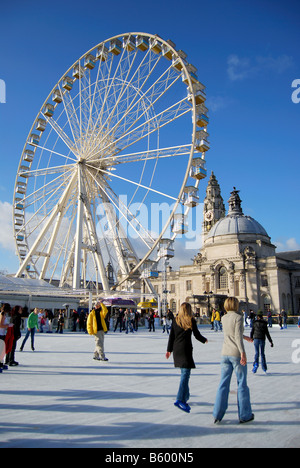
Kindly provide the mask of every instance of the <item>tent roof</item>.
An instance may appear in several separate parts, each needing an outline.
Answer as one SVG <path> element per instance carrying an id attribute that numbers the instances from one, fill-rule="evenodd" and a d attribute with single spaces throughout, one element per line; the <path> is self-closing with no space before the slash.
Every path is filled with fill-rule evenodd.
<path id="1" fill-rule="evenodd" d="M 29 295 L 56 296 L 65 296 L 74 295 L 79 296 L 72 290 L 59 288 L 50 284 L 46 281 L 38 279 L 24 278 L 18 278 L 10 276 L 6 276 L 0 273 L 0 293 L 4 294 Z"/>
<path id="2" fill-rule="evenodd" d="M 13 291 L 21 289 L 23 290 L 40 289 L 46 289 L 52 291 L 57 288 L 43 280 L 26 278 L 18 278 L 7 276 L 0 274 L 0 290 L 6 290 Z"/>

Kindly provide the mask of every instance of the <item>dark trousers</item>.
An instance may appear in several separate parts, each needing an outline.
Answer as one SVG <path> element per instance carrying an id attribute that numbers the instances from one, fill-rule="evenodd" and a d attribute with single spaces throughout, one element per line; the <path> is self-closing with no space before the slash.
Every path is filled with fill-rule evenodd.
<path id="1" fill-rule="evenodd" d="M 11 364 L 9 363 L 15 362 L 15 353 L 17 344 L 17 340 L 14 339 L 11 351 L 6 356 L 6 364 Z"/>

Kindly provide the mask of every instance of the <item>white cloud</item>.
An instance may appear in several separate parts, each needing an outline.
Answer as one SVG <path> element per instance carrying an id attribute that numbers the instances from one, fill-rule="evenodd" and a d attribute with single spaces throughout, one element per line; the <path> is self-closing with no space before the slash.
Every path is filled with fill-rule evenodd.
<path id="1" fill-rule="evenodd" d="M 253 59 L 246 57 L 242 58 L 235 54 L 233 54 L 228 57 L 227 62 L 227 72 L 228 76 L 231 81 L 235 81 L 247 79 L 260 75 L 272 72 L 278 74 L 282 73 L 286 70 L 293 66 L 293 59 L 291 56 L 283 55 L 277 57 L 267 56 L 258 56 Z"/>
<path id="2" fill-rule="evenodd" d="M 248 78 L 250 73 L 251 73 L 251 67 L 250 62 L 248 58 L 240 58 L 236 55 L 230 55 L 228 58 L 227 63 L 228 67 L 227 70 L 228 76 L 231 81 L 241 80 L 245 78 Z"/>
<path id="3" fill-rule="evenodd" d="M 7 202 L 0 202 L 0 247 L 1 247 L 11 252 L 15 253 L 15 246 L 13 233 L 12 218 L 12 205 Z"/>
<path id="4" fill-rule="evenodd" d="M 229 106 L 233 103 L 233 100 L 227 97 L 221 96 L 209 96 L 206 102 L 208 107 L 210 111 L 215 112 L 216 112 L 223 109 L 228 107 Z"/>
<path id="5" fill-rule="evenodd" d="M 276 58 L 270 56 L 266 57 L 258 56 L 256 59 L 258 69 L 264 70 L 268 70 L 280 74 L 284 72 L 288 69 L 293 66 L 293 58 L 290 56 L 285 55 L 281 55 Z"/>
<path id="6" fill-rule="evenodd" d="M 300 245 L 294 237 L 293 238 L 289 238 L 285 239 L 281 238 L 280 240 L 274 242 L 277 247 L 277 251 L 280 252 L 289 251 L 300 250 Z"/>

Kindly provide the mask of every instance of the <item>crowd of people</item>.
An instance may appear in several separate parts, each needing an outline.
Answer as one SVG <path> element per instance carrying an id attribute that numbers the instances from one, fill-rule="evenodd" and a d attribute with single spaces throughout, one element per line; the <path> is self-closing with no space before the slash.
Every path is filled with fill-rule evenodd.
<path id="1" fill-rule="evenodd" d="M 11 367 L 20 365 L 15 358 L 17 343 L 21 337 L 21 330 L 25 329 L 25 335 L 20 347 L 21 353 L 30 337 L 31 350 L 35 352 L 35 335 L 37 331 L 41 333 L 53 333 L 54 323 L 56 327 L 55 332 L 62 334 L 65 326 L 65 310 L 59 310 L 56 318 L 52 311 L 36 308 L 29 314 L 21 306 L 17 305 L 13 307 L 8 303 L 2 303 L 0 311 L 0 374 L 10 366 Z M 87 333 L 86 326 L 88 314 L 84 313 L 80 318 L 76 319 L 76 325 L 79 324 L 79 329 Z M 73 322 L 75 317 L 79 314 L 74 310 L 71 315 Z M 76 331 L 76 327 L 73 326 L 73 331 Z"/>
<path id="2" fill-rule="evenodd" d="M 120 333 L 124 331 L 126 334 L 131 333 L 137 332 L 141 321 L 145 324 L 150 332 L 155 332 L 156 327 L 155 326 L 156 319 L 160 318 L 156 314 L 154 310 L 150 310 L 142 316 L 137 310 L 129 309 L 125 309 L 120 308 L 115 310 L 112 319 L 112 326 L 115 333 L 118 329 Z M 163 328 L 163 333 L 167 332 L 168 335 L 172 324 L 173 314 L 171 310 L 168 310 L 166 315 L 163 315 L 161 321 Z M 108 330 L 110 326 L 108 322 Z"/>
<path id="3" fill-rule="evenodd" d="M 127 309 L 123 310 L 121 307 L 120 309 L 116 310 L 114 316 L 114 331 L 115 333 L 118 328 L 120 333 L 124 330 L 126 334 L 130 333 L 128 332 L 133 333 L 138 331 L 139 321 L 139 315 L 137 311 L 132 309 Z"/>
<path id="4" fill-rule="evenodd" d="M 247 358 L 243 342 L 244 340 L 254 343 L 254 357 L 252 373 L 256 373 L 261 362 L 262 371 L 266 373 L 268 368 L 265 352 L 266 339 L 274 346 L 269 330 L 272 325 L 269 320 L 264 320 L 261 310 L 255 315 L 252 310 L 248 318 L 244 310 L 239 311 L 240 305 L 238 300 L 234 297 L 228 297 L 224 304 L 225 314 L 213 309 L 211 319 L 213 331 L 223 331 L 224 339 L 221 362 L 221 381 L 217 392 L 213 414 L 215 423 L 220 423 L 224 417 L 227 409 L 232 375 L 235 371 L 238 387 L 238 409 L 240 423 L 247 423 L 254 419 L 251 406 L 250 393 L 247 381 Z M 168 360 L 173 352 L 174 366 L 181 369 L 181 377 L 178 393 L 174 405 L 183 411 L 189 413 L 191 408 L 188 402 L 190 397 L 189 389 L 190 371 L 196 367 L 193 357 L 192 334 L 200 343 L 207 344 L 208 340 L 200 332 L 190 304 L 186 302 L 181 305 L 179 313 L 174 317 L 170 310 L 162 319 L 163 331 L 169 334 L 166 356 Z M 12 366 L 18 366 L 15 356 L 18 341 L 21 337 L 22 319 L 23 309 L 19 306 L 12 307 L 7 303 L 3 303 L 0 312 L 0 373 Z M 83 315 L 81 321 L 77 311 L 73 310 L 69 316 L 73 325 L 72 331 L 76 331 L 77 326 L 84 331 L 95 338 L 95 346 L 93 359 L 99 361 L 108 361 L 104 351 L 104 339 L 110 324 L 108 308 L 99 300 L 90 313 Z M 48 334 L 53 332 L 53 314 L 36 308 L 27 317 L 26 332 L 19 351 L 23 351 L 30 336 L 32 352 L 35 350 L 34 343 L 35 334 L 37 330 L 43 333 L 46 326 Z M 136 310 L 131 309 L 127 310 L 119 309 L 114 316 L 113 331 L 123 331 L 127 334 L 137 332 L 140 316 Z M 56 333 L 62 333 L 65 321 L 65 311 L 59 310 Z M 155 331 L 155 315 L 152 310 L 147 317 L 149 332 Z M 279 315 L 279 324 L 281 329 L 288 326 L 283 310 Z M 250 326 L 250 336 L 244 336 L 244 329 Z"/>
<path id="5" fill-rule="evenodd" d="M 15 358 L 17 343 L 21 337 L 21 330 L 25 329 L 25 336 L 21 342 L 20 351 L 22 353 L 30 337 L 31 350 L 35 352 L 35 338 L 36 332 L 43 333 L 56 333 L 63 334 L 66 326 L 66 321 L 67 315 L 66 310 L 59 309 L 55 315 L 51 310 L 35 308 L 32 312 L 28 314 L 27 309 L 17 305 L 12 307 L 7 303 L 2 303 L 0 314 L 0 373 L 8 369 L 8 366 L 18 366 L 19 364 Z M 124 309 L 115 310 L 112 316 L 105 307 L 104 319 L 105 327 L 100 325 L 98 330 L 94 333 L 96 327 L 89 328 L 89 319 L 98 308 L 96 306 L 90 313 L 85 310 L 71 310 L 68 319 L 68 327 L 70 331 L 74 332 L 78 331 L 95 335 L 100 331 L 101 339 L 97 336 L 96 350 L 94 356 L 95 359 L 106 360 L 103 349 L 104 343 L 104 337 L 102 337 L 102 332 L 105 328 L 105 334 L 112 326 L 115 332 L 118 328 L 120 332 L 133 333 L 138 331 L 141 315 L 137 310 L 130 309 L 122 310 Z M 155 320 L 157 317 L 152 310 L 142 318 L 148 322 L 149 332 L 155 332 Z M 163 318 L 163 331 L 168 333 L 171 327 L 173 314 L 169 310 L 167 316 Z"/>
<path id="6" fill-rule="evenodd" d="M 271 311 L 266 312 L 268 328 L 272 328 L 274 320 L 278 320 L 277 321 L 281 330 L 287 329 L 287 324 L 288 316 L 284 308 L 279 314 L 273 315 Z M 222 324 L 221 319 L 224 313 L 214 308 L 213 309 L 211 315 L 211 329 L 215 331 L 222 331 Z M 263 313 L 262 311 L 258 311 L 257 315 L 251 308 L 248 313 L 245 309 L 242 309 L 242 314 L 244 318 L 244 323 L 245 327 L 249 327 L 252 328 L 255 321 L 258 315 L 262 315 Z M 298 326 L 300 329 L 300 316 L 299 318 Z"/>

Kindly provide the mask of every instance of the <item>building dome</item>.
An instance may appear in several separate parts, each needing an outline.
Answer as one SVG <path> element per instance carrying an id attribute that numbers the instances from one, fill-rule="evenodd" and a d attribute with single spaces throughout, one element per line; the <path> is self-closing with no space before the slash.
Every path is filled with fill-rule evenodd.
<path id="1" fill-rule="evenodd" d="M 235 235 L 242 234 L 251 234 L 260 235 L 264 236 L 269 237 L 267 233 L 263 227 L 256 220 L 249 216 L 241 215 L 229 215 L 224 218 L 218 221 L 208 233 L 207 238 L 226 235 L 235 234 Z"/>
<path id="2" fill-rule="evenodd" d="M 241 206 L 241 200 L 239 196 L 239 192 L 234 187 L 234 191 L 231 192 L 231 196 L 229 200 L 229 210 L 228 215 L 217 222 L 207 234 L 207 239 L 219 236 L 230 235 L 251 234 L 260 236 L 269 237 L 266 231 L 261 224 L 251 217 L 244 215 Z"/>

